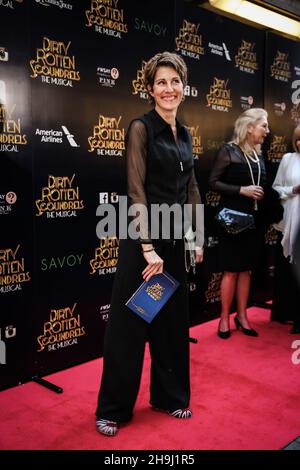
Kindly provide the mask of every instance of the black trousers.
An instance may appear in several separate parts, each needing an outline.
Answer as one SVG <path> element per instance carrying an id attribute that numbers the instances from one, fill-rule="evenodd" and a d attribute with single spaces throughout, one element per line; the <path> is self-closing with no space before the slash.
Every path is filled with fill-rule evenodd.
<path id="1" fill-rule="evenodd" d="M 124 422 L 131 419 L 140 384 L 146 342 L 149 341 L 151 360 L 150 404 L 171 411 L 188 406 L 190 397 L 189 362 L 189 327 L 187 281 L 184 259 L 184 242 L 180 240 L 173 243 L 155 243 L 157 253 L 164 259 L 164 269 L 181 283 L 173 295 L 150 324 L 131 311 L 125 304 L 131 296 L 143 281 L 141 274 L 146 265 L 140 246 L 131 240 L 122 240 L 120 244 L 120 253 L 118 267 L 114 282 L 108 323 L 106 329 L 104 344 L 104 361 L 102 378 L 96 413 L 98 417 L 119 422 Z"/>

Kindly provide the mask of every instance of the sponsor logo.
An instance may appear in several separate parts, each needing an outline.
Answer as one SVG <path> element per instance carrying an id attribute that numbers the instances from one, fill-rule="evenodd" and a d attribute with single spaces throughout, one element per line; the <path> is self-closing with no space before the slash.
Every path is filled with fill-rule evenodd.
<path id="1" fill-rule="evenodd" d="M 13 206 L 16 202 L 17 200 L 17 196 L 15 192 L 11 191 L 10 191 L 5 194 L 0 194 L 0 215 L 7 215 L 11 213 L 12 213 Z"/>
<path id="2" fill-rule="evenodd" d="M 42 258 L 40 263 L 40 267 L 41 271 L 49 271 L 63 269 L 68 269 L 73 268 L 82 264 L 83 255 L 82 253 L 80 254 L 72 254 L 61 256 L 52 257 L 46 258 Z"/>
<path id="3" fill-rule="evenodd" d="M 141 18 L 136 17 L 135 19 L 134 17 L 134 29 L 135 29 L 139 31 L 147 33 L 152 34 L 158 37 L 166 37 L 167 27 L 165 26 L 160 25 L 156 23 L 152 23 L 148 20 L 145 20 Z"/>
<path id="4" fill-rule="evenodd" d="M 63 131 L 51 129 L 51 130 L 36 129 L 35 134 L 40 136 L 40 142 L 42 143 L 46 143 L 61 144 L 63 141 L 64 134 L 68 142 L 71 147 L 80 147 L 76 142 L 73 134 L 71 134 L 66 126 L 62 125 L 61 127 Z"/>
<path id="5" fill-rule="evenodd" d="M 176 51 L 179 51 L 182 55 L 199 60 L 202 54 L 203 56 L 205 52 L 203 45 L 203 40 L 202 36 L 199 32 L 200 24 L 193 23 L 188 21 L 184 19 L 181 27 L 175 40 L 176 46 Z"/>
<path id="6" fill-rule="evenodd" d="M 35 0 L 35 2 L 41 5 L 46 7 L 51 6 L 55 6 L 61 8 L 59 9 L 63 9 L 72 10 L 74 6 L 61 0 Z"/>
<path id="7" fill-rule="evenodd" d="M 106 304 L 108 305 L 104 305 L 100 306 L 99 310 L 102 321 L 106 322 L 108 321 L 110 306 L 110 304 Z"/>
<path id="8" fill-rule="evenodd" d="M 67 139 L 70 146 L 73 147 L 80 147 L 76 142 L 74 139 L 74 135 L 69 132 L 66 126 L 62 125 L 62 128 L 65 135 Z"/>
<path id="9" fill-rule="evenodd" d="M 42 47 L 36 49 L 36 58 L 29 61 L 32 74 L 29 76 L 34 79 L 40 77 L 42 82 L 51 85 L 73 87 L 73 82 L 80 81 L 80 72 L 76 68 L 76 63 L 75 56 L 70 54 L 71 40 L 67 44 L 66 42 L 54 40 L 43 36 Z"/>
<path id="10" fill-rule="evenodd" d="M 85 13 L 87 22 L 85 26 L 90 27 L 94 26 L 95 33 L 96 32 L 115 38 L 121 39 L 123 34 L 128 32 L 128 26 L 125 22 L 124 11 L 119 4 L 122 3 L 118 0 L 91 0 L 91 4 L 90 9 L 86 10 Z"/>
<path id="11" fill-rule="evenodd" d="M 227 59 L 225 60 L 231 61 L 231 59 L 229 51 L 225 43 L 222 43 L 222 45 L 216 44 L 209 42 L 208 47 L 210 50 L 211 54 L 218 55 Z"/>
<path id="12" fill-rule="evenodd" d="M 253 96 L 250 95 L 246 97 L 245 96 L 241 96 L 240 99 L 241 108 L 244 110 L 250 109 L 253 104 L 254 101 Z"/>
<path id="13" fill-rule="evenodd" d="M 70 307 L 56 308 L 51 309 L 49 315 L 49 320 L 44 323 L 43 328 L 43 333 L 37 337 L 38 348 L 37 352 L 42 352 L 47 348 L 47 352 L 55 351 L 67 347 L 73 346 L 78 343 L 79 338 L 86 335 L 85 328 L 82 324 L 80 315 L 75 313 L 77 303 L 74 303 L 74 305 Z"/>
<path id="14" fill-rule="evenodd" d="M 132 93 L 133 95 L 137 95 L 142 99 L 148 100 L 148 94 L 146 88 L 144 84 L 144 69 L 147 62 L 143 60 L 142 63 L 141 69 L 138 69 L 136 79 L 132 80 L 132 85 L 133 89 Z"/>
<path id="15" fill-rule="evenodd" d="M 120 127 L 122 116 L 114 117 L 108 117 L 103 115 L 99 115 L 98 122 L 93 128 L 93 133 L 88 139 L 88 143 L 89 147 L 87 151 L 92 152 L 96 150 L 97 155 L 102 156 L 114 156 L 121 157 L 124 155 L 125 147 L 125 129 L 122 127 Z"/>
<path id="16" fill-rule="evenodd" d="M 291 110 L 291 118 L 295 125 L 295 126 L 300 125 L 300 104 L 296 105 L 293 105 L 292 109 Z"/>
<path id="17" fill-rule="evenodd" d="M 60 218 L 77 217 L 78 211 L 84 209 L 84 202 L 80 197 L 79 186 L 75 186 L 75 173 L 72 177 L 64 176 L 58 176 L 48 175 L 48 185 L 41 190 L 41 198 L 36 200 L 35 203 L 37 211 L 36 216 L 42 216 L 45 214 L 47 218 L 53 219 Z"/>
<path id="18" fill-rule="evenodd" d="M 119 248 L 119 240 L 115 237 L 106 237 L 99 240 L 99 246 L 95 250 L 94 257 L 90 261 L 90 274 L 93 275 L 97 273 L 99 275 L 103 275 L 112 274 L 116 272 L 116 267 L 118 262 Z"/>
<path id="19" fill-rule="evenodd" d="M 209 93 L 206 96 L 207 103 L 207 107 L 209 107 L 213 110 L 225 112 L 228 112 L 232 105 L 231 95 L 231 91 L 228 87 L 229 79 L 226 80 L 215 77 L 212 85 L 210 85 Z"/>
<path id="20" fill-rule="evenodd" d="M 97 75 L 99 80 L 99 84 L 102 86 L 107 87 L 114 87 L 116 84 L 116 82 L 119 77 L 119 70 L 115 67 L 110 68 L 100 67 L 101 66 L 97 67 Z"/>
<path id="21" fill-rule="evenodd" d="M 223 272 L 218 272 L 220 273 L 212 273 L 211 277 L 208 283 L 207 289 L 205 293 L 205 299 L 207 303 L 212 303 L 219 302 L 220 300 L 220 286 L 222 278 Z"/>
<path id="22" fill-rule="evenodd" d="M 0 47 L 0 61 L 7 62 L 9 58 L 8 52 L 5 47 Z"/>
<path id="23" fill-rule="evenodd" d="M 270 76 L 274 78 L 276 80 L 287 82 L 291 78 L 290 63 L 289 61 L 288 63 L 288 53 L 277 51 L 276 55 L 270 67 Z"/>
<path id="24" fill-rule="evenodd" d="M 284 136 L 280 136 L 274 135 L 271 142 L 269 150 L 267 152 L 269 162 L 270 161 L 275 162 L 273 163 L 278 163 L 281 161 L 282 157 L 287 151 L 287 144 L 285 141 L 286 137 Z"/>
<path id="25" fill-rule="evenodd" d="M 22 290 L 22 284 L 31 280 L 30 272 L 26 268 L 25 262 L 25 258 L 21 256 L 21 245 L 17 245 L 17 248 L 8 248 L 0 249 L 0 294 L 3 294 Z"/>
<path id="26" fill-rule="evenodd" d="M 3 98 L 3 103 L 0 102 L 0 130 L 1 128 L 0 137 L 0 151 L 11 152 L 19 152 L 19 146 L 27 144 L 27 135 L 22 133 L 22 127 L 21 118 L 17 117 L 15 112 L 16 110 L 16 104 L 14 104 L 10 107 L 4 104 L 6 96 L 5 95 L 5 82 L 3 87 L 0 86 L 0 90 L 2 87 L 2 94 L 1 101 Z"/>
<path id="27" fill-rule="evenodd" d="M 265 234 L 265 244 L 271 246 L 272 246 L 276 245 L 278 236 L 278 231 L 272 226 L 270 226 Z"/>
<path id="28" fill-rule="evenodd" d="M 212 191 L 208 191 L 205 196 L 206 204 L 208 206 L 213 207 L 217 207 L 219 204 L 220 199 L 220 195 L 218 192 Z"/>
<path id="29" fill-rule="evenodd" d="M 187 127 L 192 137 L 192 142 L 193 154 L 195 159 L 199 159 L 200 155 L 203 154 L 203 147 L 201 143 L 201 136 L 199 132 L 199 127 L 201 126 L 193 126 L 191 127 Z"/>
<path id="30" fill-rule="evenodd" d="M 282 103 L 274 103 L 274 111 L 275 115 L 280 116 L 282 116 L 283 115 L 285 110 L 286 110 L 286 106 L 285 102 L 280 102 Z"/>
<path id="31" fill-rule="evenodd" d="M 240 71 L 245 73 L 254 74 L 257 69 L 258 71 L 258 64 L 256 54 L 254 51 L 255 43 L 248 42 L 243 39 L 241 44 L 235 57 L 235 65 Z"/>

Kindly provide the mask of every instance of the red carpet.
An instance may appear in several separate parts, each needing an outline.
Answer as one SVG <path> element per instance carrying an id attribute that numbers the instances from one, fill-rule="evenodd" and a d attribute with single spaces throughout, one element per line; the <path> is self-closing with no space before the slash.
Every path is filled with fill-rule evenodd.
<path id="1" fill-rule="evenodd" d="M 0 397 L 1 420 L 0 427 L 0 449 L 46 449 L 163 450 L 230 450 L 280 449 L 300 434 L 300 411 L 299 402 L 300 380 L 300 365 L 294 365 L 290 359 L 294 351 L 291 347 L 293 341 L 300 340 L 300 336 L 287 334 L 291 326 L 269 321 L 270 311 L 251 308 L 248 313 L 253 327 L 259 331 L 259 338 L 248 337 L 234 330 L 231 338 L 227 340 L 219 339 L 216 334 L 218 320 L 199 325 L 191 329 L 191 335 L 199 340 L 198 344 L 191 344 L 192 409 L 193 419 L 185 421 L 151 410 L 148 404 L 149 368 L 149 356 L 147 351 L 142 382 L 133 421 L 122 428 L 116 437 L 110 438 L 98 434 L 94 428 L 94 414 L 102 364 L 102 358 L 52 375 L 46 378 L 64 389 L 64 394 L 57 394 L 32 382 L 1 392 Z"/>

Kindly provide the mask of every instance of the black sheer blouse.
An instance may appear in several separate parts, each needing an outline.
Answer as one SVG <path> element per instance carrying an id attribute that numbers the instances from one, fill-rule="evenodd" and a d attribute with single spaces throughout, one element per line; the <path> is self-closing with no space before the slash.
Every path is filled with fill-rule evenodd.
<path id="1" fill-rule="evenodd" d="M 175 203 L 182 205 L 187 203 L 192 205 L 192 222 L 195 226 L 196 204 L 200 204 L 200 197 L 197 183 L 194 172 L 194 164 L 191 137 L 187 129 L 177 121 L 177 142 L 176 142 L 170 125 L 160 117 L 157 111 L 153 110 L 139 119 L 132 121 L 126 137 L 126 158 L 127 180 L 127 190 L 130 204 L 142 204 L 150 210 L 150 204 L 166 204 L 171 205 Z M 141 239 L 150 239 L 150 225 L 142 217 L 139 219 Z"/>
<path id="2" fill-rule="evenodd" d="M 221 206 L 249 213 L 253 212 L 254 208 L 254 200 L 240 194 L 240 190 L 241 186 L 248 186 L 253 184 L 247 162 L 242 151 L 238 145 L 232 143 L 230 144 L 224 144 L 219 150 L 216 156 L 209 180 L 211 188 L 221 194 Z M 263 158 L 259 156 L 259 164 L 261 169 L 261 173 L 259 185 L 264 187 L 266 183 L 266 177 L 265 166 Z M 250 160 L 255 185 L 258 185 L 258 165 Z"/>

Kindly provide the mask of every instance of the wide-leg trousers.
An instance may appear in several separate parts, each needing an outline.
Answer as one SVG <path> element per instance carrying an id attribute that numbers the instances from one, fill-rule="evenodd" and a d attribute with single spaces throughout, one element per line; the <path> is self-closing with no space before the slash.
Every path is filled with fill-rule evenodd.
<path id="1" fill-rule="evenodd" d="M 132 240 L 121 240 L 118 268 L 115 276 L 108 322 L 106 329 L 104 343 L 104 359 L 102 379 L 98 399 L 96 415 L 101 418 L 121 422 L 125 422 L 131 419 L 140 384 L 146 342 L 149 341 L 149 347 L 151 356 L 150 405 L 170 411 L 189 406 L 190 397 L 189 360 L 189 325 L 187 279 L 184 257 L 184 240 L 178 240 L 174 242 L 159 242 L 155 244 L 156 250 L 164 261 L 164 269 L 180 282 L 179 287 L 150 324 L 130 310 L 125 304 L 143 281 L 142 272 L 146 265 L 140 246 Z"/>

